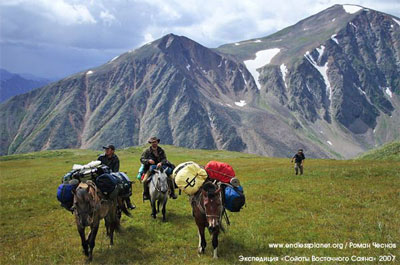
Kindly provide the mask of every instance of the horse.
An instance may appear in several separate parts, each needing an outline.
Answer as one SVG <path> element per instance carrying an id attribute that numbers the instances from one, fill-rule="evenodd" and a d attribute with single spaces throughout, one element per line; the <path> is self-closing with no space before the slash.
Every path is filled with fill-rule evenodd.
<path id="1" fill-rule="evenodd" d="M 152 213 L 151 215 L 154 219 L 156 218 L 156 214 L 159 213 L 160 205 L 162 202 L 162 213 L 163 217 L 162 219 L 165 223 L 166 219 L 166 205 L 168 198 L 168 190 L 169 188 L 167 180 L 168 178 L 167 174 L 164 172 L 163 168 L 159 168 L 154 170 L 154 174 L 151 177 L 150 184 L 149 182 L 150 204 L 152 209 Z M 157 210 L 156 207 L 156 201 L 157 203 Z"/>
<path id="2" fill-rule="evenodd" d="M 217 247 L 218 249 L 218 237 L 220 230 L 224 231 L 222 224 L 223 205 L 222 202 L 221 188 L 215 184 L 207 180 L 200 189 L 191 197 L 191 201 L 192 211 L 196 223 L 198 228 L 199 242 L 198 251 L 199 254 L 204 254 L 206 246 L 205 234 L 204 233 L 206 226 L 212 236 L 213 254 L 213 258 L 218 258 Z"/>
<path id="3" fill-rule="evenodd" d="M 77 188 L 73 192 L 74 196 L 72 209 L 75 216 L 78 231 L 80 236 L 84 254 L 88 257 L 89 261 L 91 261 L 93 257 L 93 250 L 95 246 L 95 239 L 99 228 L 100 220 L 104 218 L 107 234 L 110 239 L 110 245 L 113 245 L 113 236 L 114 230 L 118 230 L 120 225 L 119 220 L 117 217 L 117 199 L 110 199 L 106 200 L 101 198 L 96 186 L 94 182 L 89 180 L 85 183 L 80 183 Z M 90 225 L 90 231 L 87 240 L 85 234 L 85 228 Z"/>

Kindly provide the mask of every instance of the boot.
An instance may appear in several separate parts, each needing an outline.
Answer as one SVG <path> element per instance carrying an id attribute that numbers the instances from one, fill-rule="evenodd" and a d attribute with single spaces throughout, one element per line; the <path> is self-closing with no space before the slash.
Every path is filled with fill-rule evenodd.
<path id="1" fill-rule="evenodd" d="M 128 209 L 132 210 L 136 208 L 136 206 L 135 205 L 131 203 L 130 198 L 126 198 L 126 200 L 125 198 L 126 204 L 128 208 Z"/>
<path id="2" fill-rule="evenodd" d="M 170 190 L 170 197 L 173 199 L 177 199 L 177 196 L 175 194 L 175 189 L 173 181 L 174 182 L 172 179 L 168 177 L 168 183 Z"/>
<path id="3" fill-rule="evenodd" d="M 150 198 L 149 189 L 148 185 L 147 180 L 143 182 L 143 189 L 144 187 L 143 196 L 143 200 L 149 200 Z"/>

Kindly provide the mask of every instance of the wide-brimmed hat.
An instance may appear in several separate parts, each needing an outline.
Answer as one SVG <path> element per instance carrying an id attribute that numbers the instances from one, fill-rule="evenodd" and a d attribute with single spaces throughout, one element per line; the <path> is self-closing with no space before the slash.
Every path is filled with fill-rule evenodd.
<path id="1" fill-rule="evenodd" d="M 160 143 L 160 139 L 157 137 L 151 137 L 148 139 L 148 143 L 153 143 L 151 142 L 158 141 L 156 142 Z"/>
<path id="2" fill-rule="evenodd" d="M 110 149 L 115 151 L 115 146 L 110 144 L 111 145 L 105 146 L 103 146 L 103 149 Z"/>

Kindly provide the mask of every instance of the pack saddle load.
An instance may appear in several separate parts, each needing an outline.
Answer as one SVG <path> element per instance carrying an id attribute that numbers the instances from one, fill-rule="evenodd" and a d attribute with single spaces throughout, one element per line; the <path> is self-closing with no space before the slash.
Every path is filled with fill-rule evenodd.
<path id="1" fill-rule="evenodd" d="M 188 161 L 180 164 L 174 169 L 172 176 L 174 178 L 175 182 L 179 189 L 183 191 L 189 195 L 193 195 L 197 192 L 204 182 L 208 177 L 206 170 L 202 168 L 196 163 L 192 161 Z"/>
<path id="2" fill-rule="evenodd" d="M 106 198 L 112 198 L 110 197 L 120 196 L 124 198 L 132 195 L 132 183 L 127 175 L 122 172 L 112 172 L 106 165 L 102 165 L 100 161 L 93 161 L 85 165 L 74 164 L 71 171 L 63 176 L 57 191 L 57 198 L 61 205 L 63 207 L 70 211 L 73 201 L 73 196 L 72 191 L 82 182 L 84 183 L 89 180 L 93 180 Z"/>
<path id="3" fill-rule="evenodd" d="M 223 200 L 225 208 L 232 212 L 239 212 L 245 203 L 245 198 L 243 189 L 240 185 L 240 181 L 236 178 L 235 173 L 233 169 L 229 164 L 217 161 L 211 161 L 206 164 L 205 169 L 210 179 L 218 181 L 223 189 Z"/>

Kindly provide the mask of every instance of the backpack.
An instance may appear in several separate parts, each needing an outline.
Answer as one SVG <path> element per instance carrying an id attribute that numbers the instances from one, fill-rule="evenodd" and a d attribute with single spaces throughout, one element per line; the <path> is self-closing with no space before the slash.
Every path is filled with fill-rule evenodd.
<path id="1" fill-rule="evenodd" d="M 118 183 L 119 182 L 117 177 L 111 174 L 107 173 L 106 173 L 97 177 L 95 181 L 96 186 L 100 189 L 102 193 L 106 195 L 110 195 L 116 188 Z"/>
<path id="2" fill-rule="evenodd" d="M 117 172 L 113 173 L 110 173 L 117 178 L 118 182 L 118 187 L 119 191 L 118 195 L 124 197 L 130 197 L 132 194 L 132 183 L 127 175 L 123 172 Z"/>
<path id="3" fill-rule="evenodd" d="M 197 164 L 194 162 L 191 161 L 179 164 L 174 170 L 172 174 L 176 184 L 180 190 L 183 190 L 186 194 L 191 195 L 195 194 L 199 189 L 207 178 L 207 172 L 203 169 Z"/>
<path id="4" fill-rule="evenodd" d="M 214 179 L 220 181 L 224 183 L 230 183 L 231 179 L 235 177 L 235 173 L 233 169 L 229 164 L 221 162 L 215 161 L 211 161 L 206 164 L 205 169 L 206 170 L 209 177 L 209 178 Z"/>
<path id="5" fill-rule="evenodd" d="M 63 183 L 58 186 L 57 194 L 57 198 L 58 200 L 61 204 L 61 206 L 69 210 L 72 207 L 73 203 L 73 190 L 76 189 L 77 185 L 75 184 Z"/>
<path id="6" fill-rule="evenodd" d="M 225 187 L 224 196 L 225 194 L 224 204 L 225 208 L 232 212 L 239 212 L 244 205 L 245 203 L 245 197 L 243 192 L 243 188 L 241 186 L 237 187 L 227 186 Z"/>

